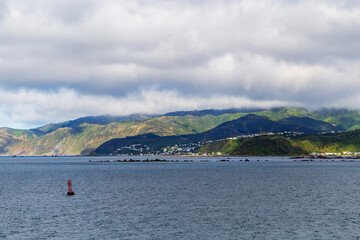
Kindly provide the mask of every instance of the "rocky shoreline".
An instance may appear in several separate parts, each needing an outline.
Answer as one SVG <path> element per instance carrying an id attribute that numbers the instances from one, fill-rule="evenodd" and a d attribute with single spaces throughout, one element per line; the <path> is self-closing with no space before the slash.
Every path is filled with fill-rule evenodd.
<path id="1" fill-rule="evenodd" d="M 206 159 L 196 160 L 192 160 L 186 159 L 182 160 L 176 159 L 177 160 L 155 158 L 155 159 L 129 159 L 107 160 L 89 160 L 89 162 L 108 163 L 140 163 L 163 162 L 251 162 L 249 161 L 256 162 L 266 162 L 271 161 L 268 159 L 247 159 L 249 158 L 241 159 L 233 159 L 227 158 L 221 159 L 214 161 Z M 289 157 L 288 160 L 296 162 L 324 162 L 322 161 L 331 162 L 340 161 L 345 162 L 343 161 L 353 162 L 360 158 L 342 157 L 338 156 L 338 157 L 315 156 L 296 156 L 292 157 Z"/>

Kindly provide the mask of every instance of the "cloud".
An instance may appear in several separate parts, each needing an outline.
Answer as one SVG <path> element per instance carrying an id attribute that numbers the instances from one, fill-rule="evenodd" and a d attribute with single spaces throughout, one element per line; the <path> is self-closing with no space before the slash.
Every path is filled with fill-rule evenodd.
<path id="1" fill-rule="evenodd" d="M 360 5 L 356 1 L 314 0 L 297 1 L 283 0 L 238 1 L 226 0 L 195 1 L 141 0 L 124 1 L 108 0 L 100 1 L 40 0 L 5 0 L 0 2 L 0 86 L 3 95 L 17 96 L 10 102 L 0 104 L 3 113 L 23 123 L 27 120 L 16 117 L 20 111 L 26 112 L 30 123 L 41 122 L 41 113 L 51 112 L 45 120 L 55 122 L 61 119 L 90 114 L 97 115 L 111 112 L 124 113 L 128 108 L 120 112 L 108 107 L 94 107 L 99 102 L 105 106 L 112 105 L 111 101 L 121 101 L 121 105 L 128 106 L 134 104 L 139 112 L 151 109 L 152 113 L 158 112 L 206 107 L 232 107 L 236 105 L 256 105 L 260 103 L 266 106 L 289 103 L 305 106 L 337 106 L 341 103 L 349 107 L 360 107 L 350 99 L 358 99 L 360 59 Z M 146 103 L 146 96 L 153 93 L 166 95 L 173 93 L 173 108 L 164 101 Z M 34 97 L 30 108 L 23 95 Z M 66 98 L 74 98 L 74 102 L 65 102 Z M 141 96 L 138 101 L 129 96 Z M 28 109 L 34 109 L 37 113 L 31 113 Z M 36 101 L 37 97 L 47 104 Z M 240 101 L 236 103 L 224 99 Z M 210 104 L 205 104 L 206 98 Z"/>
<path id="2" fill-rule="evenodd" d="M 71 89 L 60 89 L 56 91 L 46 92 L 23 89 L 13 92 L 4 89 L 0 89 L 0 113 L 2 113 L 2 122 L 8 126 L 24 128 L 36 127 L 42 124 L 53 122 L 60 122 L 84 116 L 96 115 L 100 113 L 120 116 L 139 113 L 154 114 L 164 113 L 176 110 L 188 110 L 212 108 L 220 108 L 233 107 L 237 108 L 246 107 L 270 107 L 288 104 L 294 104 L 293 102 L 267 101 L 254 101 L 243 97 L 223 95 L 218 95 L 207 97 L 202 97 L 194 96 L 190 98 L 179 95 L 177 91 L 161 91 L 154 89 L 141 91 L 136 94 L 123 97 L 114 97 L 105 95 L 101 96 L 97 96 L 80 94 Z"/>

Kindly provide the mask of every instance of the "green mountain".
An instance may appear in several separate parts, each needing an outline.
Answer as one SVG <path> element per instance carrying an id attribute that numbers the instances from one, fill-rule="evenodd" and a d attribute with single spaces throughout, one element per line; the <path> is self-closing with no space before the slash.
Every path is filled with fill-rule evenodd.
<path id="1" fill-rule="evenodd" d="M 4 128 L 0 128 L 0 155 L 50 155 L 54 154 L 63 155 L 85 154 L 92 151 L 105 142 L 115 138 L 122 138 L 150 133 L 160 136 L 172 136 L 196 134 L 205 132 L 214 128 L 223 123 L 237 119 L 251 113 L 255 115 L 268 117 L 271 121 L 278 121 L 283 124 L 294 124 L 298 127 L 320 131 L 326 131 L 351 130 L 360 128 L 360 112 L 355 110 L 339 109 L 323 109 L 314 111 L 310 111 L 302 108 L 284 108 L 286 107 L 267 110 L 255 109 L 224 109 L 226 110 L 210 109 L 206 110 L 168 113 L 162 116 L 134 115 L 122 117 L 110 116 L 104 116 L 86 117 L 61 123 L 49 124 L 35 129 L 23 130 Z M 221 133 L 224 129 L 215 133 L 207 133 L 204 139 L 213 139 L 212 134 L 221 137 L 225 137 L 230 134 Z M 261 125 L 256 131 L 263 131 Z M 234 134 L 240 134 L 235 131 Z"/>
<path id="2" fill-rule="evenodd" d="M 319 109 L 321 110 L 311 112 L 309 116 L 310 117 L 324 121 L 332 124 L 341 126 L 350 131 L 352 130 L 359 129 L 360 127 L 360 111 L 355 110 L 343 109 Z"/>
<path id="3" fill-rule="evenodd" d="M 338 126 L 345 129 L 349 131 L 354 130 L 360 128 L 360 111 L 358 110 L 345 109 L 329 108 L 325 108 L 317 110 L 311 111 L 304 108 L 288 107 L 278 107 L 280 108 L 275 108 L 268 110 L 258 112 L 254 112 L 254 114 L 266 116 L 273 120 L 279 120 L 284 118 L 295 117 L 308 117 L 317 120 L 323 121 L 331 124 L 334 126 Z"/>
<path id="4" fill-rule="evenodd" d="M 200 142 L 205 143 L 206 141 L 210 141 L 234 137 L 241 135 L 253 134 L 263 132 L 284 132 L 284 131 L 312 133 L 321 132 L 323 129 L 317 129 L 313 127 L 320 126 L 327 129 L 332 132 L 335 128 L 330 124 L 315 120 L 309 121 L 315 125 L 307 127 L 301 126 L 309 119 L 297 118 L 294 117 L 286 120 L 285 123 L 278 121 L 273 121 L 266 117 L 252 114 L 249 114 L 238 119 L 226 122 L 210 130 L 201 133 L 195 134 L 175 136 L 167 136 L 161 137 L 156 135 L 150 134 L 139 136 L 129 137 L 109 140 L 98 147 L 94 152 L 98 154 L 117 154 L 118 149 L 135 144 L 150 145 L 162 148 L 169 146 L 169 145 L 180 144 L 195 142 Z M 300 125 L 297 124 L 299 121 Z"/>
<path id="5" fill-rule="evenodd" d="M 209 153 L 220 152 L 225 154 L 234 155 L 257 156 L 299 155 L 313 153 L 332 153 L 355 152 L 360 152 L 360 130 L 355 130 L 350 132 L 331 134 L 311 134 L 292 137 L 289 139 L 282 136 L 265 136 L 253 138 L 249 138 L 242 140 L 238 139 L 234 139 L 218 141 L 206 144 L 199 149 L 199 152 L 204 153 Z"/>
<path id="6" fill-rule="evenodd" d="M 49 133 L 56 130 L 60 128 L 74 128 L 78 127 L 82 124 L 86 123 L 87 124 L 106 125 L 115 122 L 126 122 L 143 121 L 157 116 L 134 114 L 136 115 L 124 116 L 112 116 L 108 115 L 96 116 L 92 116 L 84 117 L 74 120 L 67 121 L 62 123 L 54 124 L 50 124 L 31 130 L 36 130 L 40 131 L 44 133 Z"/>
<path id="7" fill-rule="evenodd" d="M 266 137 L 252 138 L 248 138 L 242 141 L 236 140 L 226 140 L 214 142 L 210 145 L 207 144 L 199 150 L 202 153 L 208 153 L 219 152 L 231 155 L 254 156 L 270 156 L 293 155 L 300 155 L 308 153 L 305 151 L 296 144 L 290 140 L 284 137 L 280 136 L 274 137 Z M 234 147 L 228 148 L 229 145 Z"/>
<path id="8" fill-rule="evenodd" d="M 197 134 L 198 135 L 197 139 L 200 139 L 202 142 L 212 140 L 216 140 L 224 138 L 235 137 L 241 135 L 247 134 L 251 134 L 263 132 L 281 132 L 286 131 L 301 132 L 312 133 L 324 131 L 335 131 L 338 129 L 330 124 L 317 120 L 306 118 L 291 117 L 291 118 L 282 119 L 278 121 L 273 121 L 266 117 L 253 114 L 249 114 L 233 121 L 226 122 L 221 124 L 215 128 L 205 132 Z"/>
<path id="9" fill-rule="evenodd" d="M 282 119 L 278 121 L 285 124 L 293 124 L 304 127 L 313 129 L 319 131 L 327 132 L 334 131 L 345 131 L 345 129 L 340 125 L 331 124 L 320 120 L 316 120 L 312 118 L 308 117 L 296 117 L 292 116 L 290 117 Z"/>
<path id="10" fill-rule="evenodd" d="M 227 114 L 216 116 L 208 115 L 200 117 L 192 116 L 161 116 L 142 121 L 118 122 L 113 122 L 103 125 L 99 124 L 85 123 L 78 124 L 79 121 L 68 122 L 58 124 L 54 127 L 49 125 L 35 129 L 29 130 L 16 130 L 16 135 L 9 131 L 5 132 L 0 132 L 0 155 L 69 155 L 86 154 L 92 151 L 108 140 L 115 138 L 121 138 L 149 133 L 153 133 L 160 136 L 169 136 L 191 134 L 202 132 L 211 129 L 224 122 L 232 120 L 244 114 L 242 113 L 237 114 Z M 32 138 L 27 136 L 33 134 Z"/>
<path id="11" fill-rule="evenodd" d="M 10 146 L 14 146 L 16 144 L 20 142 L 24 142 L 31 141 L 40 137 L 44 134 L 43 133 L 39 131 L 27 130 L 23 130 L 7 128 L 0 128 L 0 155 L 11 155 L 13 154 L 8 154 L 9 152 L 7 148 Z"/>

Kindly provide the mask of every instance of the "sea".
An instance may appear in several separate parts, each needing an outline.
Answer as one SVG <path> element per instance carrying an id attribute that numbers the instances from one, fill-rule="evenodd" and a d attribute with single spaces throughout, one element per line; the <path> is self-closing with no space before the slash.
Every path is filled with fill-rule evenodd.
<path id="1" fill-rule="evenodd" d="M 168 162 L 117 162 L 130 157 L 0 157 L 0 239 L 360 239 L 360 160 L 326 160 L 306 161 L 287 158 L 279 158 L 257 157 L 247 158 L 197 157 L 165 157 L 144 156 L 131 158 L 140 160 L 157 158 L 172 160 Z M 74 196 L 67 196 L 67 179 L 72 179 Z"/>

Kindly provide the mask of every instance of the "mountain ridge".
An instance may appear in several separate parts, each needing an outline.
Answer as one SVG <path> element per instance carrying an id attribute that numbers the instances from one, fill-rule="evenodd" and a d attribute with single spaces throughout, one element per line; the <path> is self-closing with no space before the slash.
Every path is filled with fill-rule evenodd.
<path id="1" fill-rule="evenodd" d="M 127 145 L 138 144 L 152 144 L 158 148 L 165 147 L 170 143 L 175 144 L 179 144 L 193 142 L 199 142 L 204 143 L 208 141 L 212 141 L 227 138 L 236 137 L 240 135 L 253 134 L 261 132 L 279 132 L 286 131 L 299 132 L 316 133 L 321 132 L 320 130 L 308 128 L 294 124 L 282 123 L 278 121 L 271 121 L 268 117 L 255 115 L 256 114 L 248 114 L 238 119 L 223 123 L 212 129 L 201 133 L 195 134 L 175 136 L 167 136 L 161 137 L 156 135 L 150 134 L 140 136 L 128 137 L 120 139 L 112 139 L 99 146 L 94 152 L 97 154 L 116 154 L 116 150 Z"/>
<path id="2" fill-rule="evenodd" d="M 149 133 L 153 133 L 160 136 L 171 136 L 193 134 L 204 132 L 216 127 L 223 123 L 237 119 L 246 115 L 246 110 L 232 109 L 227 109 L 221 110 L 217 109 L 197 110 L 199 111 L 184 111 L 179 114 L 170 113 L 159 116 L 140 115 L 129 119 L 135 121 L 125 121 L 127 116 L 120 117 L 103 115 L 101 116 L 91 116 L 54 124 L 50 124 L 29 130 L 21 129 L 0 128 L 0 155 L 71 155 L 86 154 L 92 151 L 98 147 L 103 143 L 114 138 L 121 138 Z M 289 107 L 280 107 L 262 111 L 258 109 L 253 114 L 260 116 L 265 116 L 274 121 L 289 121 L 285 118 L 294 117 L 306 117 L 311 119 L 302 119 L 298 120 L 297 125 L 301 125 L 306 128 L 315 124 L 314 120 L 323 122 L 316 122 L 318 130 L 329 131 L 329 124 L 334 126 L 336 131 L 340 129 L 349 130 L 360 128 L 360 112 L 355 110 L 343 109 L 324 109 L 311 111 L 303 108 Z M 168 115 L 186 115 L 184 116 L 166 116 Z M 220 115 L 215 114 L 227 112 L 227 113 Z M 212 112 L 216 115 L 207 114 Z M 105 117 L 105 121 L 100 119 Z"/>

